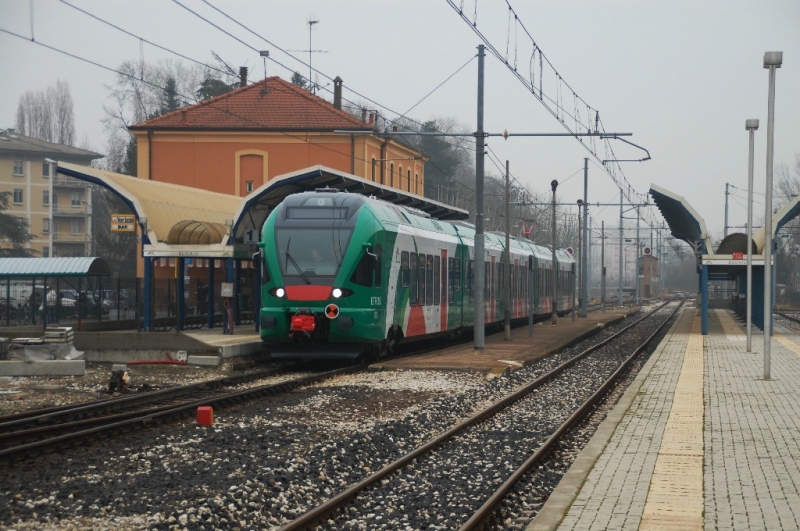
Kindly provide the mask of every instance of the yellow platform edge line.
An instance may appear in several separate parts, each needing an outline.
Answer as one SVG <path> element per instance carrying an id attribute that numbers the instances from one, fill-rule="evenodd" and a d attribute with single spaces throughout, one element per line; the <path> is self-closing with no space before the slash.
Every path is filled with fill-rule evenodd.
<path id="1" fill-rule="evenodd" d="M 704 371 L 704 338 L 701 333 L 701 318 L 695 315 L 690 336 L 684 353 L 684 357 L 674 394 L 669 416 L 666 424 L 643 512 L 639 528 L 643 531 L 670 529 L 702 530 L 704 525 L 703 460 L 704 456 L 703 435 L 704 407 L 703 399 Z"/>

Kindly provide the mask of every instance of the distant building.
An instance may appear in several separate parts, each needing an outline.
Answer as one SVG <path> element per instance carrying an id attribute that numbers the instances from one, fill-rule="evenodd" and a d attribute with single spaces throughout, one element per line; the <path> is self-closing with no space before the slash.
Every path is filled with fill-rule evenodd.
<path id="1" fill-rule="evenodd" d="M 374 130 L 375 115 L 365 111 L 360 119 L 341 110 L 341 80 L 337 78 L 333 104 L 278 77 L 270 77 L 211 99 L 131 126 L 130 130 L 137 140 L 138 177 L 199 188 L 242 197 L 264 184 L 273 177 L 319 164 L 420 195 L 424 195 L 424 156 L 400 139 L 361 133 Z"/>
<path id="2" fill-rule="evenodd" d="M 0 192 L 8 192 L 12 194 L 9 213 L 25 218 L 29 224 L 29 231 L 34 237 L 28 245 L 39 257 L 62 256 L 88 256 L 91 251 L 92 233 L 92 192 L 88 183 L 62 176 L 54 177 L 52 166 L 44 161 L 49 159 L 85 165 L 103 155 L 70 146 L 51 143 L 16 133 L 14 129 L 0 130 Z"/>

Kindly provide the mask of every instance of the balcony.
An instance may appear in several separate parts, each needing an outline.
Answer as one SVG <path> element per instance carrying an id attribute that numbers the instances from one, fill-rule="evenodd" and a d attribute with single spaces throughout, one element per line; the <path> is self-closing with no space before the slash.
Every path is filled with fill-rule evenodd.
<path id="1" fill-rule="evenodd" d="M 87 188 L 91 186 L 91 183 L 67 177 L 60 176 L 58 177 L 52 178 L 52 183 L 53 187 L 80 188 Z"/>
<path id="2" fill-rule="evenodd" d="M 91 214 L 91 207 L 87 205 L 73 206 L 71 203 L 63 205 L 57 204 L 53 204 L 52 209 L 53 215 L 66 216 L 82 216 Z"/>
<path id="3" fill-rule="evenodd" d="M 54 232 L 52 235 L 53 242 L 64 243 L 82 243 L 82 244 L 86 242 L 86 234 L 82 233 L 75 234 L 71 233 L 64 233 Z"/>

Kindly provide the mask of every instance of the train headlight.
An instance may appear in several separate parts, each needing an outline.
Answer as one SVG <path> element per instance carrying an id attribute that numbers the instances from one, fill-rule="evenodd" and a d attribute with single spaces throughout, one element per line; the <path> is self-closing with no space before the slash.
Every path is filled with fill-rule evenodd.
<path id="1" fill-rule="evenodd" d="M 274 288 L 270 289 L 268 293 L 273 296 L 279 298 L 283 298 L 286 296 L 286 292 L 284 288 L 280 287 L 278 288 Z"/>
<path id="2" fill-rule="evenodd" d="M 345 298 L 350 296 L 354 294 L 352 290 L 345 288 L 333 288 L 331 292 L 331 297 L 335 299 Z"/>

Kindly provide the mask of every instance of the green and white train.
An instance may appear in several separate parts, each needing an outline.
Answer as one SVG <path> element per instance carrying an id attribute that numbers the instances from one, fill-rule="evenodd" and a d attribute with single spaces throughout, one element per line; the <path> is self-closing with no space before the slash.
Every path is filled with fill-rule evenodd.
<path id="1" fill-rule="evenodd" d="M 260 312 L 260 334 L 275 359 L 357 358 L 372 355 L 381 356 L 402 341 L 407 342 L 444 334 L 455 336 L 474 326 L 473 272 L 483 261 L 486 283 L 483 295 L 486 327 L 499 326 L 505 314 L 505 274 L 511 275 L 511 319 L 526 320 L 531 304 L 535 315 L 552 313 L 552 282 L 556 282 L 558 312 L 570 311 L 574 260 L 565 250 L 558 250 L 554 265 L 551 250 L 520 238 L 511 238 L 511 266 L 505 263 L 505 242 L 502 233 L 485 233 L 485 256 L 477 260 L 474 254 L 475 229 L 470 223 L 437 221 L 420 212 L 365 196 L 327 189 L 290 195 L 269 214 L 261 233 L 262 302 Z"/>

